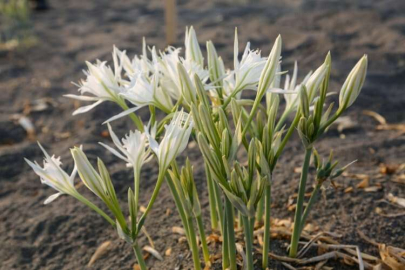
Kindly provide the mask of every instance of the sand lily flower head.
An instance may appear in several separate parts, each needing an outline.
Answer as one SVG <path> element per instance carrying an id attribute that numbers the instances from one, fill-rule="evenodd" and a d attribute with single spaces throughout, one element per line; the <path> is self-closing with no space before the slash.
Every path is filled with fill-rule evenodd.
<path id="1" fill-rule="evenodd" d="M 117 65 L 115 65 L 117 70 L 113 71 L 107 64 L 106 62 L 97 61 L 95 65 L 87 61 L 88 70 L 84 72 L 87 77 L 78 84 L 75 84 L 79 87 L 78 91 L 82 94 L 80 95 L 64 95 L 67 97 L 79 100 L 86 101 L 97 101 L 90 105 L 82 107 L 73 112 L 73 115 L 84 113 L 89 111 L 103 102 L 109 100 L 115 101 L 122 90 L 118 82 L 121 79 L 116 77 L 119 76 L 120 78 L 120 67 Z M 85 96 L 86 92 L 92 95 L 90 96 Z"/>
<path id="2" fill-rule="evenodd" d="M 186 148 L 191 132 L 193 125 L 190 115 L 182 111 L 176 112 L 171 121 L 170 124 L 165 126 L 166 131 L 164 136 L 162 140 L 159 145 L 157 142 L 152 136 L 148 134 L 149 143 L 151 148 L 158 157 L 159 165 L 161 170 L 164 171 L 177 156 Z"/>
<path id="3" fill-rule="evenodd" d="M 126 51 L 121 51 L 116 47 L 114 45 L 113 53 L 113 57 L 115 66 L 115 70 L 120 71 L 122 68 L 125 72 L 125 75 L 130 78 L 142 74 L 147 76 L 152 70 L 152 62 L 148 59 L 145 39 L 143 39 L 142 55 L 135 55 L 132 60 L 127 56 Z"/>
<path id="4" fill-rule="evenodd" d="M 158 69 L 163 75 L 160 80 L 160 84 L 165 92 L 167 91 L 173 99 L 178 100 L 183 97 L 184 99 L 184 84 L 190 82 L 191 87 L 195 88 L 193 81 L 194 76 L 197 75 L 204 84 L 209 79 L 209 71 L 203 67 L 203 59 L 193 27 L 186 31 L 186 41 L 185 58 L 180 57 L 181 48 L 168 47 L 165 52 L 161 53 L 160 58 L 158 61 Z M 189 89 L 188 91 L 195 95 L 195 91 Z M 186 100 L 189 104 L 191 100 L 186 98 Z M 213 87 L 207 86 L 207 90 Z M 156 54 L 154 58 L 157 58 Z M 180 66 L 181 70 L 178 70 Z"/>
<path id="5" fill-rule="evenodd" d="M 164 92 L 160 86 L 158 86 L 158 82 L 157 75 L 153 75 L 151 79 L 142 74 L 138 74 L 137 76 L 132 78 L 130 84 L 124 92 L 120 93 L 120 95 L 135 105 L 141 107 L 147 105 L 153 105 L 157 107 L 166 112 L 168 112 L 172 109 L 173 105 L 171 100 L 167 93 Z"/>
<path id="6" fill-rule="evenodd" d="M 127 166 L 132 167 L 139 172 L 142 166 L 148 159 L 150 151 L 147 149 L 148 143 L 148 139 L 146 134 L 141 132 L 137 130 L 135 132 L 131 131 L 123 138 L 121 142 L 112 129 L 109 123 L 108 126 L 109 132 L 114 143 L 119 151 L 103 143 L 99 143 L 104 147 L 119 158 L 127 162 Z"/>
<path id="7" fill-rule="evenodd" d="M 240 91 L 245 89 L 256 90 L 260 77 L 262 71 L 266 63 L 266 58 L 261 57 L 261 52 L 258 50 L 250 50 L 250 43 L 248 42 L 243 53 L 241 61 L 239 61 L 239 49 L 237 31 L 235 31 L 234 54 L 234 70 L 228 73 L 228 76 L 224 80 L 224 86 L 225 94 L 229 96 L 232 92 L 236 91 Z"/>
<path id="8" fill-rule="evenodd" d="M 45 156 L 43 169 L 37 162 L 34 163 L 27 159 L 24 159 L 34 171 L 40 178 L 42 183 L 47 185 L 58 191 L 57 193 L 52 195 L 45 200 L 44 204 L 47 204 L 53 201 L 63 194 L 67 194 L 72 195 L 76 193 L 74 185 L 74 179 L 77 172 L 76 165 L 70 176 L 60 167 L 61 165 L 60 157 L 56 158 L 55 156 L 50 157 L 39 142 L 38 144 Z"/>

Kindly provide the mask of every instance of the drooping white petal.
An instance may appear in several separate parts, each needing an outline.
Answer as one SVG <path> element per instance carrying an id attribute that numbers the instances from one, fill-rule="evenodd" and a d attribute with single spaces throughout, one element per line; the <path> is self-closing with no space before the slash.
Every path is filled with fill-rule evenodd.
<path id="1" fill-rule="evenodd" d="M 97 97 L 83 96 L 76 95 L 70 94 L 65 95 L 63 96 L 66 97 L 78 100 L 85 101 L 97 101 L 101 99 Z"/>
<path id="2" fill-rule="evenodd" d="M 45 205 L 50 203 L 55 200 L 61 195 L 63 194 L 59 192 L 60 193 L 56 193 L 48 197 L 44 202 Z"/>
<path id="3" fill-rule="evenodd" d="M 139 106 L 141 107 L 134 107 L 124 111 L 110 118 L 103 122 L 103 124 L 105 124 L 116 120 L 132 113 L 142 108 L 144 106 Z"/>
<path id="4" fill-rule="evenodd" d="M 77 109 L 71 114 L 74 115 L 75 115 L 87 112 L 91 110 L 102 103 L 103 102 L 105 101 L 103 100 L 98 100 L 98 101 L 90 105 L 84 106 Z"/>
<path id="5" fill-rule="evenodd" d="M 109 151 L 119 158 L 127 162 L 129 162 L 127 158 L 120 154 L 118 151 L 111 147 L 103 143 L 99 142 L 99 144 L 106 148 Z"/>

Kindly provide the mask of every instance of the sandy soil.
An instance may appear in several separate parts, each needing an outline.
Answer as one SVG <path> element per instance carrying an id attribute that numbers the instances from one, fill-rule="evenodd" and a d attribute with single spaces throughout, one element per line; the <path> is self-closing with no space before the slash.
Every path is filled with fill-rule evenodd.
<path id="1" fill-rule="evenodd" d="M 105 241 L 112 240 L 111 250 L 94 263 L 93 269 L 130 269 L 135 262 L 131 249 L 117 238 L 116 232 L 98 216 L 70 197 L 64 196 L 46 207 L 42 201 L 54 191 L 40 184 L 39 180 L 24 161 L 23 157 L 40 161 L 42 155 L 36 144 L 13 119 L 14 115 L 25 113 L 35 126 L 36 138 L 51 152 L 61 156 L 65 168 L 69 171 L 73 168 L 68 148 L 81 143 L 90 157 L 101 156 L 110 170 L 119 196 L 125 201 L 127 184 L 132 182 L 131 173 L 124 164 L 98 146 L 96 142 L 110 140 L 102 136 L 106 128 L 100 123 L 120 110 L 116 106 L 107 103 L 88 113 L 77 117 L 70 116 L 77 104 L 61 95 L 76 92 L 76 87 L 69 82 L 81 79 L 85 60 L 110 59 L 113 44 L 134 54 L 141 51 L 141 40 L 144 35 L 148 43 L 164 49 L 163 7 L 161 1 L 140 0 L 136 1 L 87 1 L 71 0 L 67 1 L 50 1 L 52 9 L 46 12 L 33 14 L 33 26 L 39 40 L 39 45 L 26 51 L 0 52 L 0 269 L 84 269 L 97 247 Z M 350 170 L 351 174 L 368 174 L 371 186 L 380 185 L 381 189 L 371 193 L 355 187 L 361 181 L 350 175 L 338 179 L 339 189 L 326 189 L 325 198 L 315 208 L 309 221 L 323 230 L 341 234 L 340 243 L 359 245 L 362 251 L 378 256 L 378 249 L 358 237 L 357 229 L 378 242 L 405 248 L 405 215 L 388 217 L 375 213 L 377 207 L 390 214 L 404 213 L 404 209 L 381 202 L 390 192 L 405 199 L 405 185 L 393 181 L 399 174 L 379 175 L 379 163 L 393 165 L 405 162 L 405 135 L 397 130 L 376 131 L 376 120 L 362 114 L 363 109 L 381 113 L 389 123 L 405 123 L 405 2 L 401 0 L 374 1 L 370 0 L 312 1 L 291 0 L 285 1 L 252 1 L 255 5 L 233 4 L 229 1 L 179 0 L 179 40 L 183 40 L 183 29 L 188 25 L 194 25 L 201 41 L 212 39 L 225 60 L 231 63 L 234 27 L 238 26 L 241 45 L 249 40 L 267 55 L 275 37 L 280 33 L 283 38 L 283 68 L 290 69 L 296 59 L 302 75 L 321 64 L 327 51 L 332 51 L 333 65 L 331 89 L 337 91 L 355 62 L 366 52 L 369 56 L 369 74 L 363 91 L 355 105 L 346 113 L 356 125 L 340 132 L 334 127 L 316 147 L 323 154 L 327 154 L 330 148 L 336 149 L 336 156 L 344 163 L 358 159 Z M 167 187 L 163 186 L 159 198 L 145 224 L 159 252 L 163 253 L 168 247 L 173 249 L 172 254 L 161 262 L 149 257 L 146 263 L 154 269 L 192 268 L 192 264 L 186 243 L 178 243 L 179 236 L 171 233 L 171 227 L 181 224 Z M 288 197 L 296 192 L 299 174 L 293 172 L 303 159 L 300 142 L 296 137 L 289 145 L 274 176 L 272 215 L 278 218 L 293 218 L 293 212 L 287 210 Z M 207 194 L 199 150 L 195 147 L 186 150 L 196 167 L 196 178 L 208 227 Z M 154 187 L 157 164 L 151 163 L 144 166 L 141 199 L 145 205 Z M 285 240 L 272 241 L 272 251 L 283 254 L 287 243 Z M 131 123 L 122 120 L 115 123 L 116 130 L 122 134 L 131 127 Z M 48 108 L 35 111 L 39 100 L 45 100 Z M 272 268 L 283 269 L 281 265 L 272 260 Z M 147 244 L 147 239 L 143 234 L 139 240 L 142 245 Z M 338 262 L 332 262 L 336 269 L 344 269 Z M 95 199 L 88 191 L 81 187 L 83 193 Z M 352 192 L 343 192 L 349 187 L 354 187 Z"/>

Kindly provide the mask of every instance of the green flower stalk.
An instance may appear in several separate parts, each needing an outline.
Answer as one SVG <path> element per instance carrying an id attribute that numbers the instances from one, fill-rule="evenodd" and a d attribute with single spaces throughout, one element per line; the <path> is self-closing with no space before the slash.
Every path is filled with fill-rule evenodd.
<path id="1" fill-rule="evenodd" d="M 332 104 L 323 114 L 323 107 L 325 100 L 329 77 L 330 72 L 325 71 L 328 76 L 324 79 L 321 91 L 321 95 L 319 99 L 314 100 L 314 111 L 309 110 L 312 103 L 311 92 L 305 86 L 301 86 L 299 94 L 300 98 L 300 119 L 297 127 L 298 133 L 305 149 L 305 155 L 302 167 L 301 176 L 299 184 L 297 203 L 294 220 L 294 226 L 289 253 L 290 257 L 296 257 L 298 248 L 298 243 L 305 220 L 308 213 L 303 213 L 304 198 L 307 178 L 311 155 L 313 150 L 314 144 L 330 125 L 341 115 L 344 110 L 354 102 L 358 95 L 364 82 L 364 78 L 366 73 L 367 63 L 367 56 L 364 56 L 352 70 L 342 88 L 340 95 L 340 107 L 333 116 L 329 118 L 332 108 Z M 333 165 L 328 163 L 326 168 L 319 169 L 322 175 L 321 179 L 331 173 Z M 325 61 L 330 67 L 330 55 L 328 55 Z M 317 190 L 312 200 L 310 200 L 311 206 L 316 198 Z M 319 82 L 319 87 L 322 85 Z"/>
<path id="2" fill-rule="evenodd" d="M 138 228 L 138 234 L 157 197 L 169 166 L 181 152 L 183 152 L 187 145 L 193 125 L 190 115 L 182 111 L 175 113 L 169 125 L 165 126 L 166 132 L 160 144 L 153 138 L 151 134 L 147 133 L 150 147 L 157 157 L 159 164 L 159 173 L 157 182 L 151 198 L 145 211 L 139 221 Z"/>
<path id="3" fill-rule="evenodd" d="M 319 192 L 327 180 L 332 180 L 336 178 L 342 174 L 349 166 L 356 162 L 356 160 L 350 163 L 339 169 L 335 169 L 338 164 L 338 161 L 333 161 L 333 151 L 331 151 L 327 162 L 322 161 L 317 151 L 313 148 L 313 159 L 314 165 L 316 169 L 316 173 L 315 186 L 308 201 L 307 205 L 304 210 L 302 216 L 300 223 L 301 226 L 299 231 L 300 235 L 305 225 L 306 220 L 315 202 L 317 201 Z"/>
<path id="4" fill-rule="evenodd" d="M 206 265 L 210 265 L 210 258 L 203 224 L 201 214 L 201 208 L 193 176 L 193 169 L 188 159 L 187 158 L 185 166 L 181 170 L 180 176 L 175 165 L 175 170 L 169 170 L 171 184 L 169 184 L 171 190 L 173 185 L 175 189 L 171 192 L 178 195 L 179 201 L 176 205 L 177 205 L 179 212 L 183 212 L 185 215 L 185 220 L 182 219 L 184 228 L 187 232 L 188 240 L 190 248 L 193 254 L 193 259 L 195 267 L 200 267 L 199 253 L 196 247 L 193 219 L 197 220 L 196 221 L 201 240 L 204 261 Z"/>

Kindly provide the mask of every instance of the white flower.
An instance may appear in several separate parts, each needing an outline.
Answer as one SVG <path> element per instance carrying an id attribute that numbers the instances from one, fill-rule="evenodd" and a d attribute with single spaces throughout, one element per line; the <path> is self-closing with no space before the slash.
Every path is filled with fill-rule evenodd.
<path id="1" fill-rule="evenodd" d="M 125 92 L 121 93 L 120 95 L 135 105 L 141 107 L 147 105 L 153 105 L 157 107 L 166 112 L 168 112 L 172 109 L 173 105 L 171 100 L 169 96 L 162 89 L 158 84 L 157 75 L 152 76 L 151 80 L 142 74 L 138 74 L 137 76 L 132 78 L 130 84 L 126 89 Z"/>
<path id="2" fill-rule="evenodd" d="M 137 130 L 134 132 L 130 131 L 128 135 L 123 138 L 121 142 L 113 131 L 110 125 L 108 125 L 109 132 L 114 143 L 120 152 L 109 146 L 105 144 L 100 142 L 100 144 L 119 158 L 127 162 L 127 167 L 134 167 L 135 171 L 139 172 L 142 166 L 148 159 L 150 151 L 147 149 L 148 143 L 148 139 L 146 134 L 142 133 Z"/>
<path id="3" fill-rule="evenodd" d="M 228 72 L 228 75 L 224 79 L 224 89 L 227 96 L 231 95 L 235 91 L 239 91 L 247 89 L 252 90 L 256 90 L 262 71 L 266 63 L 266 58 L 261 57 L 261 52 L 258 50 L 250 50 L 250 43 L 248 42 L 246 46 L 240 63 L 238 57 L 238 39 L 237 32 L 235 30 L 234 55 L 234 69 L 232 72 Z"/>
<path id="4" fill-rule="evenodd" d="M 351 71 L 343 85 L 340 92 L 339 101 L 340 107 L 345 109 L 352 105 L 359 95 L 363 85 L 367 71 L 368 60 L 367 55 L 364 55 L 358 62 L 355 66 Z"/>
<path id="5" fill-rule="evenodd" d="M 140 74 L 148 76 L 152 69 L 152 62 L 148 59 L 145 39 L 143 39 L 142 54 L 141 56 L 135 55 L 131 61 L 127 55 L 126 56 L 126 51 L 121 51 L 114 46 L 113 55 L 114 63 L 125 70 L 127 77 L 131 78 Z M 120 63 L 118 64 L 118 58 Z"/>
<path id="6" fill-rule="evenodd" d="M 47 204 L 53 201 L 61 195 L 64 194 L 68 194 L 73 196 L 76 192 L 74 185 L 74 179 L 77 172 L 76 165 L 70 176 L 63 170 L 60 167 L 62 163 L 60 161 L 60 157 L 57 158 L 54 156 L 51 157 L 43 148 L 39 142 L 38 144 L 45 156 L 44 162 L 44 166 L 42 169 L 37 162 L 34 163 L 27 159 L 25 160 L 34 171 L 40 178 L 42 183 L 47 185 L 59 192 L 52 195 L 45 200 L 44 204 Z"/>
<path id="7" fill-rule="evenodd" d="M 161 170 L 165 170 L 176 157 L 186 148 L 191 132 L 193 126 L 190 115 L 181 111 L 175 114 L 169 125 L 165 126 L 166 131 L 162 140 L 159 145 L 152 136 L 147 133 L 149 142 L 151 148 L 157 156 L 159 161 L 159 165 Z"/>
<path id="8" fill-rule="evenodd" d="M 169 93 L 172 98 L 176 100 L 180 99 L 181 95 L 181 85 L 177 69 L 177 65 L 180 61 L 179 55 L 181 48 L 167 47 L 167 53 L 161 53 L 161 57 L 158 61 L 159 63 L 158 67 L 160 72 L 161 71 L 163 75 L 161 79 L 161 84 L 164 90 Z"/>
<path id="9" fill-rule="evenodd" d="M 73 115 L 79 114 L 89 111 L 103 102 L 108 100 L 112 101 L 116 101 L 118 95 L 122 90 L 118 82 L 120 81 L 120 65 L 115 64 L 116 69 L 114 73 L 110 67 L 106 65 L 106 62 L 97 61 L 96 65 L 86 61 L 88 67 L 88 71 L 84 71 L 87 77 L 86 80 L 82 80 L 79 84 L 75 84 L 79 87 L 78 91 L 83 95 L 64 95 L 67 97 L 84 101 L 97 101 L 90 105 L 82 107 L 73 112 Z M 82 96 L 87 93 L 91 94 L 91 96 Z"/>
<path id="10" fill-rule="evenodd" d="M 194 82 L 193 78 L 195 74 L 198 75 L 202 82 L 204 83 L 208 80 L 209 76 L 209 72 L 205 69 L 199 64 L 191 59 L 184 59 L 179 56 L 180 50 L 179 48 L 167 47 L 167 53 L 161 53 L 161 57 L 159 61 L 159 70 L 163 75 L 160 81 L 160 84 L 164 92 L 168 92 L 173 99 L 178 100 L 182 97 L 184 97 L 182 87 L 183 83 L 178 68 L 179 63 L 183 66 L 185 70 L 188 77 L 188 82 L 189 80 L 194 88 L 195 88 Z M 196 92 L 191 89 L 191 92 Z"/>

